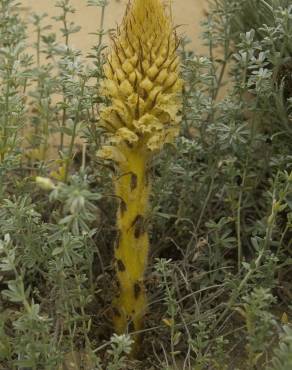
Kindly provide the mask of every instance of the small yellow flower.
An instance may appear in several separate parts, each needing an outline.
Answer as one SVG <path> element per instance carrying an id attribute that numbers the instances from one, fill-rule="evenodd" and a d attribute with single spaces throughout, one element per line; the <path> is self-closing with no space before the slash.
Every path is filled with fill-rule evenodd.
<path id="1" fill-rule="evenodd" d="M 42 189 L 48 191 L 54 190 L 56 187 L 52 180 L 48 178 L 44 177 L 37 176 L 35 179 L 36 184 Z"/>
<path id="2" fill-rule="evenodd" d="M 97 156 L 104 159 L 108 160 L 112 160 L 116 162 L 117 163 L 121 163 L 125 161 L 126 161 L 126 159 L 124 155 L 116 148 L 112 146 L 105 146 L 97 152 Z"/>
<path id="3" fill-rule="evenodd" d="M 118 129 L 115 136 L 113 138 L 112 136 L 113 142 L 119 143 L 125 141 L 131 144 L 132 144 L 138 141 L 139 138 L 138 137 L 134 132 L 125 127 Z"/>
<path id="4" fill-rule="evenodd" d="M 174 320 L 173 319 L 169 319 L 166 318 L 162 319 L 162 320 L 165 325 L 169 327 L 173 327 L 174 324 Z"/>
<path id="5" fill-rule="evenodd" d="M 287 324 L 289 323 L 289 319 L 287 313 L 285 312 L 283 312 L 281 319 L 281 323 L 286 325 Z"/>

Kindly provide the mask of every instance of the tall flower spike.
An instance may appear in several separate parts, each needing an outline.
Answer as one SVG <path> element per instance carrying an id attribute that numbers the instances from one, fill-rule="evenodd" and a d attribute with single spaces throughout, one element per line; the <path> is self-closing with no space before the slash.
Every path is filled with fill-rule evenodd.
<path id="1" fill-rule="evenodd" d="M 123 22 L 112 39 L 112 47 L 104 67 L 105 78 L 102 88 L 103 94 L 108 97 L 111 103 L 101 111 L 102 124 L 107 134 L 106 145 L 97 153 L 101 157 L 114 161 L 119 172 L 115 182 L 115 190 L 120 202 L 117 219 L 118 236 L 115 249 L 115 261 L 120 292 L 113 304 L 115 330 L 119 333 L 139 330 L 143 327 L 143 318 L 146 310 L 147 302 L 144 284 L 144 275 L 147 264 L 149 245 L 147 230 L 148 208 L 150 188 L 149 168 L 152 155 L 162 149 L 164 144 L 172 141 L 179 131 L 179 121 L 176 115 L 181 105 L 180 98 L 182 82 L 179 76 L 180 61 L 177 52 L 179 41 L 173 29 L 171 19 L 166 15 L 160 0 L 136 0 L 129 2 Z"/>

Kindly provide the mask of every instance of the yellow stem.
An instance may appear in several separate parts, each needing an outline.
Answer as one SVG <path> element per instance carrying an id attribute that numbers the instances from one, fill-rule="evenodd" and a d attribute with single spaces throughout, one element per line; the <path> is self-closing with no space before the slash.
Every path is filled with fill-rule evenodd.
<path id="1" fill-rule="evenodd" d="M 119 286 L 119 294 L 114 303 L 114 324 L 117 333 L 131 332 L 141 330 L 143 326 L 143 319 L 146 311 L 147 301 L 144 283 L 144 275 L 148 260 L 149 244 L 149 240 L 147 232 L 147 218 L 150 186 L 147 171 L 147 166 L 148 158 L 142 146 L 135 149 L 124 149 L 123 151 L 127 161 L 120 166 L 121 171 L 120 176 L 116 181 L 116 193 L 120 200 L 120 204 L 117 216 L 118 238 L 115 249 L 115 261 Z"/>

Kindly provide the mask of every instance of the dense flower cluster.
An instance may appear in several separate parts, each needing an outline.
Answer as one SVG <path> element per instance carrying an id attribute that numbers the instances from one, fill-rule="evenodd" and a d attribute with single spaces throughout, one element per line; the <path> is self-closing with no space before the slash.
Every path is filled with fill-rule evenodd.
<path id="1" fill-rule="evenodd" d="M 111 105 L 103 109 L 101 114 L 102 124 L 108 133 L 108 145 L 104 146 L 99 154 L 106 158 L 121 162 L 125 160 L 124 146 L 140 146 L 151 151 L 159 150 L 167 142 L 171 142 L 178 132 L 178 123 L 177 114 L 180 104 L 179 99 L 182 83 L 179 77 L 179 67 L 180 61 L 176 52 L 179 42 L 169 18 L 165 16 L 164 10 L 159 0 L 136 1 L 129 6 L 121 26 L 113 38 L 113 46 L 104 69 L 106 78 L 103 84 L 103 94 L 110 99 Z"/>

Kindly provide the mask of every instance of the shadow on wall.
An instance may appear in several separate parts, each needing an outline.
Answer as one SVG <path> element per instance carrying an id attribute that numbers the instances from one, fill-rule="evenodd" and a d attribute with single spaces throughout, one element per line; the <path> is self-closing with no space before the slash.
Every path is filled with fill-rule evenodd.
<path id="1" fill-rule="evenodd" d="M 181 34 L 186 35 L 192 40 L 192 47 L 198 55 L 204 52 L 204 47 L 202 47 L 202 40 L 200 40 L 201 28 L 200 24 L 204 16 L 204 11 L 207 7 L 207 0 L 164 0 L 166 4 L 172 2 L 172 9 L 175 24 L 180 26 L 179 31 Z M 77 34 L 72 36 L 71 45 L 86 52 L 96 43 L 97 36 L 90 34 L 96 32 L 99 27 L 100 17 L 99 9 L 91 7 L 87 7 L 87 0 L 71 0 L 71 4 L 75 7 L 76 11 L 71 17 L 74 22 L 82 27 L 81 31 Z M 50 16 L 54 16 L 58 14 L 59 9 L 54 7 L 56 0 L 22 0 L 25 17 L 29 18 L 32 13 L 46 13 Z M 105 19 L 105 28 L 115 28 L 121 20 L 125 10 L 128 0 L 109 0 L 109 5 L 106 12 Z M 35 35 L 31 29 L 31 40 L 33 43 Z"/>

